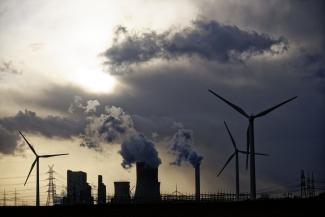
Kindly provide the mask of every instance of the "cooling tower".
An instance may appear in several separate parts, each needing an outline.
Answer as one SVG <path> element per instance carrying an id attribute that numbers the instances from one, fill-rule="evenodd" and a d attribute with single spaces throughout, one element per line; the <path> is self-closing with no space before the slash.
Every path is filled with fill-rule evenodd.
<path id="1" fill-rule="evenodd" d="M 126 181 L 124 182 L 114 182 L 114 187 L 115 191 L 114 193 L 114 197 L 111 202 L 114 203 L 129 203 L 131 198 L 130 195 L 130 182 L 126 182 Z"/>
<path id="2" fill-rule="evenodd" d="M 150 202 L 157 202 L 161 200 L 160 193 L 160 182 L 158 182 L 158 167 L 154 168 L 143 162 L 137 162 L 136 165 L 136 171 L 137 175 L 136 188 L 134 199 L 135 202 L 147 203 Z"/>
<path id="3" fill-rule="evenodd" d="M 195 167 L 195 195 L 196 201 L 200 201 L 200 164 L 198 163 Z"/>

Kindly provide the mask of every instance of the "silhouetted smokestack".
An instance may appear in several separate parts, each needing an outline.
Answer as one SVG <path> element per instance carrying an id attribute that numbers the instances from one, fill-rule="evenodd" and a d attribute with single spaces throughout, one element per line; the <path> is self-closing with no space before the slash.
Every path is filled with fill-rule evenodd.
<path id="1" fill-rule="evenodd" d="M 105 204 L 106 202 L 106 187 L 102 180 L 102 175 L 98 175 L 98 182 L 97 197 L 97 204 Z"/>
<path id="2" fill-rule="evenodd" d="M 123 182 L 114 182 L 114 190 L 115 188 L 114 197 L 112 200 L 113 203 L 129 203 L 131 198 L 130 195 L 130 182 L 126 182 L 127 181 Z"/>
<path id="3" fill-rule="evenodd" d="M 196 201 L 200 201 L 200 164 L 198 163 L 195 167 L 195 195 Z"/>
<path id="4" fill-rule="evenodd" d="M 143 162 L 137 162 L 136 165 L 137 176 L 136 189 L 134 199 L 137 202 L 153 202 L 161 200 L 160 195 L 160 182 L 158 182 L 158 167 L 152 167 L 149 165 Z"/>

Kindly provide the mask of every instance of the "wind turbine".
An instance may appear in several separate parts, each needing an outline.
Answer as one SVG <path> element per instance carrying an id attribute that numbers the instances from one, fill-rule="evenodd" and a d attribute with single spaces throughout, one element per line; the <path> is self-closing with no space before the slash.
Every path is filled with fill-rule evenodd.
<path id="1" fill-rule="evenodd" d="M 36 163 L 36 166 L 36 202 L 36 206 L 40 206 L 40 202 L 39 185 L 39 158 L 46 158 L 58 156 L 64 155 L 68 155 L 68 153 L 61 154 L 43 155 L 38 155 L 35 150 L 33 146 L 29 143 L 23 134 L 18 130 L 18 131 L 23 138 L 26 142 L 34 154 L 36 158 L 32 164 L 31 168 L 29 172 L 25 182 L 24 185 L 26 185 L 28 179 Z"/>
<path id="2" fill-rule="evenodd" d="M 228 127 L 226 122 L 224 120 L 224 124 L 226 128 L 232 142 L 232 144 L 234 148 L 234 152 L 228 159 L 225 164 L 217 175 L 217 176 L 221 175 L 221 174 L 230 161 L 235 157 L 236 163 L 236 196 L 236 200 L 239 200 L 239 195 L 240 191 L 239 186 L 239 163 L 238 154 L 240 153 L 245 154 L 249 154 L 249 153 L 238 149 L 235 141 Z M 256 155 L 260 155 L 269 156 L 268 154 L 256 153 L 254 154 Z"/>
<path id="3" fill-rule="evenodd" d="M 267 109 L 255 115 L 254 114 L 248 115 L 243 109 L 236 105 L 230 102 L 216 93 L 210 89 L 209 90 L 210 94 L 211 93 L 227 104 L 235 110 L 241 114 L 249 120 L 249 125 L 247 133 L 248 136 L 247 151 L 248 152 L 250 148 L 250 191 L 251 189 L 250 194 L 251 199 L 256 199 L 256 185 L 255 164 L 255 156 L 254 137 L 254 120 L 259 117 L 261 117 L 269 113 L 279 107 L 297 98 L 297 96 L 291 98 L 281 103 Z"/>

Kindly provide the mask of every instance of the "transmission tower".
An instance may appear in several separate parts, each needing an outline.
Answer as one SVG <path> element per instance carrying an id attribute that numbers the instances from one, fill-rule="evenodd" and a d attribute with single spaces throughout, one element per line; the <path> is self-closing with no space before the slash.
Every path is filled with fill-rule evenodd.
<path id="1" fill-rule="evenodd" d="M 17 194 L 18 194 L 16 190 L 16 189 L 15 187 L 14 198 L 14 206 L 17 206 L 17 201 L 18 199 Z"/>
<path id="2" fill-rule="evenodd" d="M 3 206 L 6 206 L 6 193 L 4 188 L 4 195 L 3 202 Z"/>
<path id="3" fill-rule="evenodd" d="M 47 189 L 48 194 L 46 204 L 46 206 L 49 206 L 54 205 L 56 196 L 56 187 L 54 181 L 55 180 L 54 175 L 53 175 L 55 171 L 53 169 L 54 165 L 50 166 L 47 167 L 49 167 L 49 171 L 47 172 L 49 175 L 49 179 L 48 177 L 49 182 L 48 187 L 48 191 Z"/>
<path id="4" fill-rule="evenodd" d="M 306 181 L 304 173 L 304 170 L 301 170 L 301 198 L 305 198 L 306 196 Z"/>
<path id="5" fill-rule="evenodd" d="M 311 181 L 310 174 L 308 171 L 307 176 L 307 182 L 306 180 L 307 184 L 307 197 L 311 197 Z"/>
<path id="6" fill-rule="evenodd" d="M 315 197 L 316 196 L 315 187 L 315 182 L 313 173 L 312 171 L 311 183 L 312 193 L 312 197 Z"/>

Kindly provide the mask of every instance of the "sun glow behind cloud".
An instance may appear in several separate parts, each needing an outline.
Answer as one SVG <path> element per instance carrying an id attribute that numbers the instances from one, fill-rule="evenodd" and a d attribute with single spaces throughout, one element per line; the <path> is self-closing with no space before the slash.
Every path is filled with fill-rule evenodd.
<path id="1" fill-rule="evenodd" d="M 101 71 L 97 69 L 84 69 L 80 71 L 77 71 L 72 79 L 75 81 L 72 81 L 78 85 L 79 85 L 87 90 L 87 91 L 97 93 L 111 93 L 113 92 L 117 82 L 117 80 L 112 76 L 107 73 Z"/>
<path id="2" fill-rule="evenodd" d="M 6 9 L 1 17 L 0 24 L 3 28 L 0 32 L 1 47 L 0 58 L 18 63 L 18 67 L 23 67 L 24 74 L 21 80 L 35 78 L 44 80 L 37 85 L 33 85 L 33 89 L 37 88 L 41 89 L 49 83 L 69 83 L 79 86 L 88 92 L 103 93 L 113 93 L 117 80 L 102 69 L 99 55 L 109 47 L 113 40 L 113 33 L 117 25 L 123 25 L 130 29 L 141 29 L 150 27 L 157 31 L 165 31 L 172 24 L 177 26 L 184 25 L 189 22 L 195 13 L 194 7 L 188 3 L 182 13 L 178 11 L 176 16 L 176 9 L 174 1 L 158 1 L 154 3 L 140 0 L 136 2 L 122 1 L 117 2 L 104 0 L 92 1 L 77 1 L 71 0 L 62 4 L 55 1 L 35 1 L 20 3 L 13 1 L 6 1 Z M 179 1 L 175 4 L 181 6 L 183 1 Z M 34 44 L 38 45 L 36 50 Z"/>

